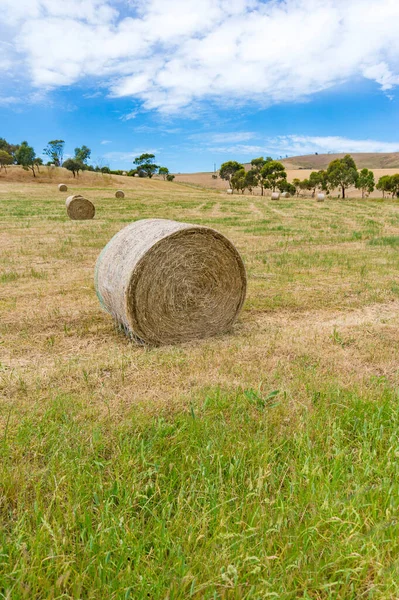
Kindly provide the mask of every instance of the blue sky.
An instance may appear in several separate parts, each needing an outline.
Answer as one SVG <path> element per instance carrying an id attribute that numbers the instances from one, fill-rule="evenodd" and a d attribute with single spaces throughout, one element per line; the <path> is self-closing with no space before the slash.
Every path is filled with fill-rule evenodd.
<path id="1" fill-rule="evenodd" d="M 245 161 L 260 155 L 283 156 L 319 152 L 399 151 L 398 87 L 399 83 L 399 40 L 397 34 L 399 4 L 394 0 L 200 0 L 80 0 L 17 0 L 3 0 L 0 35 L 3 68 L 0 77 L 0 136 L 14 143 L 27 139 L 39 155 L 49 139 L 65 139 L 67 155 L 84 143 L 92 149 L 92 163 L 127 169 L 138 154 L 150 151 L 173 172 L 209 171 L 229 159 Z"/>

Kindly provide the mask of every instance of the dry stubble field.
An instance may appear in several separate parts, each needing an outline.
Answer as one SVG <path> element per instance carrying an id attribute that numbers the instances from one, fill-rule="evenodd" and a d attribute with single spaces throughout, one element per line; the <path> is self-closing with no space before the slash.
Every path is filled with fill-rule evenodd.
<path id="1" fill-rule="evenodd" d="M 177 183 L 129 180 L 125 200 L 113 198 L 114 190 L 99 179 L 98 187 L 71 186 L 96 203 L 95 221 L 73 222 L 66 217 L 64 199 L 54 184 L 0 183 L 0 598 L 171 598 L 399 598 L 399 443 L 398 438 L 399 204 L 390 200 L 330 200 L 321 205 L 311 200 L 288 199 L 275 202 L 255 196 L 232 196 Z M 225 336 L 176 347 L 147 348 L 131 344 L 101 310 L 94 291 L 93 270 L 97 255 L 113 234 L 132 220 L 154 216 L 210 225 L 229 237 L 243 255 L 249 279 L 247 300 L 238 324 Z"/>

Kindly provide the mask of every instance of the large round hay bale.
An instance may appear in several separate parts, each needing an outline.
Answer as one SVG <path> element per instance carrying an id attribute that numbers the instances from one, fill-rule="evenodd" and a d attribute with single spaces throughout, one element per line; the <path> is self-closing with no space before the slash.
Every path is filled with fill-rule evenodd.
<path id="1" fill-rule="evenodd" d="M 279 200 L 280 196 L 280 193 L 278 192 L 273 192 L 271 196 L 271 199 L 274 200 Z"/>
<path id="2" fill-rule="evenodd" d="M 61 192 L 65 192 L 69 189 L 68 188 L 66 184 L 59 184 L 58 186 L 58 190 Z"/>
<path id="3" fill-rule="evenodd" d="M 246 288 L 246 273 L 241 257 L 231 242 L 218 232 L 205 227 L 161 219 L 145 219 L 133 223 L 124 228 L 111 239 L 98 258 L 95 271 L 95 286 L 100 303 L 103 307 L 127 333 L 151 345 L 172 344 L 212 336 L 228 331 L 239 314 L 245 298 Z"/>
<path id="4" fill-rule="evenodd" d="M 73 220 L 86 220 L 93 219 L 95 212 L 95 208 L 93 204 L 87 199 L 80 195 L 72 195 L 67 198 L 66 203 L 67 213 L 69 217 Z"/>
<path id="5" fill-rule="evenodd" d="M 227 189 L 227 194 L 233 194 L 233 190 L 231 189 Z"/>
<path id="6" fill-rule="evenodd" d="M 124 198 L 125 196 L 124 192 L 121 190 L 117 190 L 115 194 L 115 197 L 118 198 Z"/>
<path id="7" fill-rule="evenodd" d="M 290 193 L 288 192 L 285 192 L 281 193 L 281 198 L 290 198 Z"/>
<path id="8" fill-rule="evenodd" d="M 317 202 L 324 202 L 325 200 L 325 194 L 321 193 L 320 192 L 317 196 Z"/>

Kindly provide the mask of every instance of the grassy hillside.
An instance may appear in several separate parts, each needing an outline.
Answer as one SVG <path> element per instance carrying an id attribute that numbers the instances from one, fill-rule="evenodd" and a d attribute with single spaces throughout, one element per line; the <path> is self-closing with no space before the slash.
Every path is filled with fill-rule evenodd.
<path id="1" fill-rule="evenodd" d="M 363 168 L 376 169 L 399 169 L 399 152 L 397 153 L 350 153 L 359 169 Z M 298 156 L 285 159 L 281 161 L 288 169 L 297 169 L 301 168 L 315 170 L 326 169 L 329 163 L 333 160 L 339 158 L 343 158 L 346 153 L 340 154 L 326 154 Z"/>
<path id="2" fill-rule="evenodd" d="M 54 183 L 0 182 L 0 537 L 0 598 L 183 600 L 190 598 L 213 600 L 399 598 L 399 490 L 398 399 L 399 375 L 396 349 L 399 324 L 399 207 L 396 201 L 275 201 L 249 196 L 228 196 L 213 191 L 161 181 L 133 180 L 124 200 L 114 198 L 114 188 L 98 179 L 83 188 L 96 205 L 96 218 L 88 223 L 67 220 L 63 196 Z M 248 274 L 248 295 L 242 315 L 233 329 L 220 337 L 172 347 L 151 348 L 132 344 L 114 325 L 109 315 L 101 311 L 93 286 L 93 271 L 97 256 L 112 235 L 133 219 L 156 216 L 209 225 L 227 235 L 243 254 Z"/>

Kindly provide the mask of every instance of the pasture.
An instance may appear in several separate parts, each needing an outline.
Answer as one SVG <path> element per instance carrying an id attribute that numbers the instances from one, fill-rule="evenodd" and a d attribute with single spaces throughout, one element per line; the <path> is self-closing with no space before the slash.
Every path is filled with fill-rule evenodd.
<path id="1" fill-rule="evenodd" d="M 275 201 L 257 196 L 234 196 L 180 183 L 128 179 L 123 200 L 113 197 L 118 184 L 100 177 L 87 183 L 68 181 L 68 194 L 60 194 L 55 183 L 0 182 L 0 598 L 9 599 L 252 599 L 394 598 L 399 596 L 399 378 L 398 355 L 399 295 L 399 203 L 391 200 L 328 200 L 322 204 L 300 198 Z M 244 257 L 249 283 L 246 303 L 234 330 L 220 337 L 172 347 L 149 348 L 131 343 L 101 310 L 94 291 L 93 272 L 98 253 L 115 233 L 132 220 L 159 216 L 213 227 L 230 238 Z M 65 213 L 65 196 L 79 191 L 97 205 L 94 221 L 71 222 Z"/>

